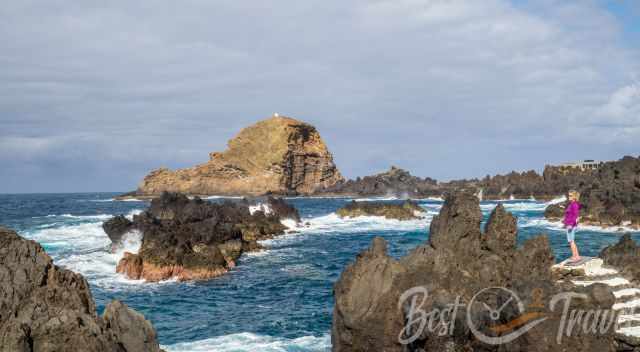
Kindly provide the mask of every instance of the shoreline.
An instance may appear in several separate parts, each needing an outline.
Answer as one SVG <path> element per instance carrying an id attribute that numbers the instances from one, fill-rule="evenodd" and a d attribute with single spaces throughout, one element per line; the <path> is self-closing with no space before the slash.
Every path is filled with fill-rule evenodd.
<path id="1" fill-rule="evenodd" d="M 287 199 L 370 199 L 373 201 L 396 200 L 421 200 L 444 201 L 445 194 L 425 197 L 400 197 L 384 195 L 371 195 L 348 193 L 343 194 L 331 193 L 321 195 L 317 194 L 299 195 L 292 196 L 290 195 L 268 194 L 254 195 L 256 194 L 184 194 L 191 198 L 198 197 L 202 199 L 231 198 L 236 199 L 262 197 L 272 196 Z M 545 196 L 529 198 L 504 198 L 487 196 L 483 196 L 482 201 L 494 201 L 498 202 L 517 201 L 526 201 L 549 202 L 563 197 L 563 195 Z M 112 198 L 113 201 L 147 201 L 158 198 L 162 195 L 161 194 L 147 195 L 128 195 L 132 193 L 130 192 Z"/>

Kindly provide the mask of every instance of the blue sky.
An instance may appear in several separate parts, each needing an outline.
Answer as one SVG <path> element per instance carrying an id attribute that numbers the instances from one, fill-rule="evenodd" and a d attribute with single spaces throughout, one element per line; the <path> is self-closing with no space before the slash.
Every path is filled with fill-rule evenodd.
<path id="1" fill-rule="evenodd" d="M 44 3 L 32 1 L 6 2 L 0 9 L 0 192 L 131 191 L 148 171 L 161 166 L 184 167 L 207 161 L 209 151 L 224 150 L 227 141 L 243 127 L 277 112 L 315 124 L 330 148 L 341 171 L 349 177 L 373 174 L 396 164 L 418 175 L 442 179 L 477 177 L 514 170 L 541 169 L 545 164 L 581 159 L 615 159 L 640 152 L 640 5 L 633 1 L 488 0 L 266 1 L 260 3 L 239 1 L 128 1 L 72 3 L 54 0 Z"/>
<path id="2" fill-rule="evenodd" d="M 610 1 L 605 1 L 604 4 L 605 8 L 613 14 L 621 24 L 623 36 L 624 40 L 628 42 L 629 45 L 638 45 L 640 37 L 640 23 L 639 19 L 640 13 L 640 3 L 633 0 L 612 0 Z"/>

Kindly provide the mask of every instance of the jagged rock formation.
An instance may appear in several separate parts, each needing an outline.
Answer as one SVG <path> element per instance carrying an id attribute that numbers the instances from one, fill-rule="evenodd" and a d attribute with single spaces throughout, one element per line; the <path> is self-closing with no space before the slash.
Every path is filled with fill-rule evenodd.
<path id="1" fill-rule="evenodd" d="M 330 187 L 318 190 L 316 194 L 351 196 L 393 196 L 401 198 L 416 198 L 439 197 L 446 193 L 458 191 L 467 191 L 482 195 L 483 199 L 508 199 L 512 197 L 522 199 L 536 198 L 541 200 L 552 199 L 583 183 L 585 179 L 591 175 L 593 171 L 584 171 L 568 168 L 547 166 L 542 176 L 532 170 L 524 172 L 514 172 L 504 175 L 487 176 L 482 179 L 468 179 L 439 182 L 430 178 L 422 178 L 411 175 L 408 171 L 399 168 L 393 167 L 387 172 L 338 183 Z"/>
<path id="2" fill-rule="evenodd" d="M 414 197 L 424 197 L 440 195 L 442 191 L 438 187 L 437 181 L 429 178 L 424 179 L 411 175 L 408 171 L 392 166 L 389 171 L 374 175 L 338 183 L 332 186 L 320 189 L 316 192 L 317 194 L 332 195 L 363 196 L 393 196 L 401 198 Z"/>
<path id="3" fill-rule="evenodd" d="M 245 128 L 235 137 L 228 142 L 228 149 L 223 152 L 212 152 L 208 162 L 194 167 L 173 171 L 163 168 L 153 171 L 145 177 L 134 196 L 159 196 L 163 191 L 178 192 L 195 195 L 260 195 L 268 193 L 285 194 L 308 194 L 319 188 L 332 186 L 343 179 L 333 161 L 332 156 L 315 127 L 295 119 L 284 117 L 272 117 Z"/>
<path id="4" fill-rule="evenodd" d="M 627 156 L 618 161 L 606 163 L 587 177 L 583 177 L 574 187 L 581 193 L 581 218 L 580 223 L 598 225 L 606 227 L 621 226 L 640 228 L 640 158 Z M 565 203 L 548 206 L 545 212 L 545 218 L 552 220 L 560 220 L 564 215 Z"/>
<path id="5" fill-rule="evenodd" d="M 108 305 L 102 318 L 97 315 L 94 301 L 88 284 L 82 276 L 56 266 L 38 243 L 21 238 L 13 231 L 0 227 L 0 352 L 72 351 L 103 352 L 153 352 L 160 351 L 153 326 L 141 315 L 120 302 L 115 301 Z"/>
<path id="6" fill-rule="evenodd" d="M 158 281 L 176 277 L 179 280 L 198 280 L 207 279 L 222 275 L 235 266 L 235 262 L 243 252 L 259 249 L 258 240 L 270 238 L 283 233 L 286 228 L 280 220 L 288 218 L 299 221 L 298 211 L 281 200 L 270 197 L 264 199 L 266 208 L 255 206 L 256 210 L 252 213 L 247 200 L 217 204 L 209 203 L 198 198 L 190 199 L 181 194 L 165 192 L 158 198 L 152 200 L 149 209 L 134 217 L 132 222 L 125 218 L 117 217 L 106 222 L 103 227 L 116 247 L 121 240 L 123 232 L 134 230 L 140 231 L 143 236 L 139 253 L 125 253 L 116 270 L 133 279 L 144 279 L 148 281 Z"/>
<path id="7" fill-rule="evenodd" d="M 337 215 L 341 217 L 377 216 L 381 216 L 390 219 L 405 220 L 418 219 L 422 217 L 418 213 L 425 212 L 415 201 L 407 200 L 399 204 L 393 203 L 371 202 L 359 202 L 353 201 L 336 211 Z"/>
<path id="8" fill-rule="evenodd" d="M 604 260 L 604 264 L 618 268 L 621 274 L 627 279 L 637 284 L 640 284 L 640 248 L 631 237 L 631 234 L 625 234 L 619 241 L 617 244 L 609 246 L 602 250 L 599 256 Z"/>
<path id="9" fill-rule="evenodd" d="M 334 288 L 335 301 L 332 332 L 333 352 L 381 351 L 613 351 L 613 325 L 596 334 L 575 331 L 558 342 L 556 338 L 562 324 L 560 308 L 550 310 L 549 299 L 564 289 L 552 277 L 551 269 L 554 259 L 546 236 L 539 236 L 525 242 L 522 248 L 516 248 L 517 227 L 515 218 L 500 205 L 492 213 L 482 233 L 480 229 L 482 215 L 477 198 L 473 194 L 459 193 L 447 197 L 440 214 L 432 220 L 429 240 L 401 259 L 395 260 L 386 253 L 386 242 L 379 237 L 374 240 L 371 247 L 358 256 L 355 262 L 346 268 Z M 442 312 L 459 298 L 464 307 L 444 317 L 435 316 L 433 329 L 420 329 L 415 316 L 411 315 L 411 297 L 401 302 L 401 296 L 414 287 L 421 287 L 428 291 L 428 296 L 415 297 L 425 315 L 437 308 Z M 581 288 L 571 288 L 586 295 L 572 301 L 570 309 L 609 309 L 614 301 L 611 290 L 602 284 Z M 542 316 L 546 318 L 514 340 L 495 345 L 484 337 L 503 337 Z M 511 290 L 518 296 L 522 306 L 506 290 L 495 290 L 488 294 L 475 296 L 484 289 L 497 286 Z M 490 315 L 487 306 L 495 308 L 504 306 L 496 320 Z M 402 343 L 398 339 L 412 337 L 416 339 Z"/>
<path id="10" fill-rule="evenodd" d="M 617 321 L 615 329 L 615 345 L 616 351 L 640 351 L 640 314 L 638 310 L 640 306 L 640 287 L 638 287 L 640 276 L 640 249 L 632 239 L 630 235 L 625 235 L 618 243 L 607 247 L 600 253 L 599 258 L 592 258 L 579 265 L 568 265 L 569 259 L 553 266 L 554 273 L 560 280 L 564 280 L 578 286 L 593 286 L 598 285 L 610 288 L 615 299 L 612 309 L 616 313 Z"/>

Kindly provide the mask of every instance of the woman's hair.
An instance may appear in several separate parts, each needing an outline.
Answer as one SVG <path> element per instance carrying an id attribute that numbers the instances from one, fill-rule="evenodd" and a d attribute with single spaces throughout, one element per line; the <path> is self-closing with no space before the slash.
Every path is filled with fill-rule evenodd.
<path id="1" fill-rule="evenodd" d="M 569 197 L 575 199 L 577 201 L 578 201 L 580 197 L 580 193 L 574 190 L 570 190 L 568 193 Z"/>

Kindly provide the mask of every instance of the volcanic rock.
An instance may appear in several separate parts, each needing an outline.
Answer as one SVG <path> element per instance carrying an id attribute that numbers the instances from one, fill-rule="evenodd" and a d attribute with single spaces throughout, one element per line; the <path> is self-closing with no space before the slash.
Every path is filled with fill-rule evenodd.
<path id="1" fill-rule="evenodd" d="M 639 285 L 640 283 L 640 248 L 632 238 L 630 234 L 625 234 L 619 241 L 617 244 L 609 246 L 603 249 L 599 255 L 603 260 L 605 264 L 619 269 L 623 276 Z"/>
<path id="2" fill-rule="evenodd" d="M 115 301 L 108 305 L 103 318 L 97 315 L 94 301 L 87 281 L 80 275 L 56 266 L 38 243 L 21 238 L 13 231 L 0 227 L 0 352 L 60 351 L 115 352 L 153 352 L 160 351 L 155 332 L 151 324 L 141 315 L 119 302 Z"/>
<path id="3" fill-rule="evenodd" d="M 418 214 L 425 211 L 415 202 L 410 200 L 406 200 L 399 204 L 395 203 L 371 202 L 361 202 L 353 201 L 336 211 L 337 215 L 342 218 L 347 217 L 372 216 L 381 216 L 389 219 L 406 220 L 417 219 L 421 218 Z"/>
<path id="4" fill-rule="evenodd" d="M 411 175 L 408 171 L 392 166 L 389 171 L 374 175 L 338 183 L 334 185 L 317 190 L 316 194 L 333 195 L 341 195 L 369 197 L 376 196 L 394 196 L 399 198 L 414 197 L 424 197 L 440 195 L 442 192 L 437 186 L 437 181 L 429 178 L 424 179 Z"/>
<path id="5" fill-rule="evenodd" d="M 592 334 L 576 332 L 557 341 L 557 334 L 562 326 L 561 309 L 557 307 L 552 311 L 549 304 L 551 298 L 564 289 L 552 279 L 551 267 L 555 261 L 546 235 L 527 240 L 520 249 L 516 247 L 516 219 L 499 204 L 492 212 L 484 230 L 480 229 L 482 215 L 477 197 L 471 193 L 456 193 L 447 196 L 441 211 L 432 221 L 429 240 L 397 261 L 387 254 L 385 241 L 379 237 L 345 269 L 334 288 L 335 301 L 332 331 L 333 352 L 355 351 L 612 351 L 614 337 L 613 324 L 602 333 Z M 609 309 L 613 303 L 611 289 L 594 285 L 586 288 L 574 288 L 585 295 L 569 304 L 572 309 Z M 437 315 L 430 328 L 420 329 L 411 310 L 412 301 L 420 304 L 420 310 L 426 314 L 438 308 L 440 313 L 457 302 L 461 308 L 442 317 Z M 504 337 L 529 320 L 546 318 L 513 340 L 497 345 L 480 337 Z M 486 307 L 504 307 L 496 320 L 490 315 Z M 423 296 L 411 296 L 411 292 L 428 292 Z M 400 338 L 408 339 L 401 343 Z"/>
<path id="6" fill-rule="evenodd" d="M 574 188 L 581 193 L 581 210 L 580 223 L 608 227 L 624 226 L 635 228 L 640 228 L 640 158 L 627 156 L 618 161 L 605 163 L 596 171 L 592 173 L 590 177 L 582 179 Z M 545 212 L 545 217 L 550 220 L 562 220 L 567 202 L 549 206 Z"/>
<path id="7" fill-rule="evenodd" d="M 113 243 L 120 243 L 124 234 L 128 232 L 132 229 L 132 222 L 122 215 L 119 215 L 114 217 L 103 223 L 102 227 L 105 233 L 107 233 Z"/>
<path id="8" fill-rule="evenodd" d="M 152 200 L 148 209 L 139 215 L 135 215 L 129 228 L 137 230 L 142 234 L 142 243 L 138 253 L 126 253 L 119 263 L 116 270 L 132 279 L 144 279 L 148 281 L 158 281 L 174 278 L 181 280 L 204 280 L 222 275 L 235 266 L 235 262 L 243 252 L 259 249 L 258 241 L 282 234 L 286 228 L 280 221 L 289 217 L 299 222 L 299 215 L 295 209 L 282 200 L 271 197 L 265 198 L 265 206 L 256 208 L 252 213 L 249 205 L 256 201 L 243 200 L 239 202 L 210 203 L 197 197 L 190 199 L 182 194 L 165 192 L 158 198 Z M 121 229 L 116 226 L 105 226 L 105 231 Z M 119 238 L 113 234 L 108 233 L 110 238 Z"/>
<path id="9" fill-rule="evenodd" d="M 210 160 L 203 164 L 188 168 L 173 171 L 163 168 L 155 170 L 145 177 L 136 193 L 136 197 L 157 196 L 165 191 L 178 192 L 194 195 L 260 195 L 268 193 L 283 194 L 309 194 L 319 188 L 330 187 L 343 179 L 333 161 L 332 156 L 315 127 L 303 122 L 287 117 L 272 117 L 241 130 L 239 134 L 228 142 L 228 149 L 223 152 L 214 152 L 210 154 Z"/>

